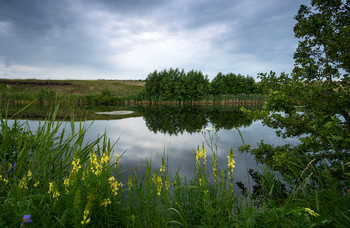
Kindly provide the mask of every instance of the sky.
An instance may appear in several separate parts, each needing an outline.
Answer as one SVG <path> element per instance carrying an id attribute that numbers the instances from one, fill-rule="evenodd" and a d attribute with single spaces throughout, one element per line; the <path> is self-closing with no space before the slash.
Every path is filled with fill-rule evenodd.
<path id="1" fill-rule="evenodd" d="M 19 79 L 33 78 L 40 79 L 146 79 L 149 73 L 171 68 L 180 68 L 186 71 L 197 70 L 212 79 L 220 72 L 248 75 L 256 78 L 258 73 L 274 71 L 290 73 L 294 65 L 293 55 L 299 42 L 294 36 L 293 29 L 296 22 L 294 18 L 301 4 L 310 5 L 308 0 L 0 0 L 0 78 Z"/>

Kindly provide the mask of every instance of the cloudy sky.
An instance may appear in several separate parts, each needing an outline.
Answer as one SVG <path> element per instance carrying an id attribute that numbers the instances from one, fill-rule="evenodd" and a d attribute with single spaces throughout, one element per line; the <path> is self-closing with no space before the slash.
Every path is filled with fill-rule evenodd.
<path id="1" fill-rule="evenodd" d="M 298 42 L 293 33 L 294 18 L 301 4 L 309 4 L 308 0 L 0 0 L 0 78 L 74 79 L 145 79 L 150 72 L 177 67 L 186 71 L 199 69 L 211 79 L 219 72 L 226 73 L 231 72 L 256 77 L 257 73 L 273 70 L 277 72 L 291 72 L 294 62 L 292 57 Z"/>

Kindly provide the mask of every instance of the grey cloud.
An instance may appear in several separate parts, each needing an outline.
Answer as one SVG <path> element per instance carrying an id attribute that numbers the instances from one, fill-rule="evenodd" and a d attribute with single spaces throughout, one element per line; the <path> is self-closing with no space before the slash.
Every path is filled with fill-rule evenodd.
<path id="1" fill-rule="evenodd" d="M 6 68 L 10 68 L 11 66 L 11 60 L 9 55 L 8 54 L 5 58 L 5 59 L 4 63 L 5 61 L 4 66 Z"/>
<path id="2" fill-rule="evenodd" d="M 226 18 L 230 31 L 220 37 L 212 41 L 214 46 L 218 48 L 224 48 L 229 52 L 237 54 L 249 54 L 263 61 L 270 61 L 279 64 L 281 61 L 286 62 L 290 62 L 291 68 L 293 64 L 292 55 L 295 49 L 297 41 L 294 37 L 293 31 L 293 27 L 295 23 L 291 16 L 296 14 L 299 6 L 291 1 L 274 1 L 246 1 L 245 6 L 246 7 L 234 6 L 238 8 L 232 8 L 232 12 L 233 16 Z M 253 9 L 246 8 L 251 5 Z"/>
<path id="3" fill-rule="evenodd" d="M 115 13 L 123 15 L 133 15 L 141 17 L 145 15 L 145 14 L 149 14 L 153 11 L 162 6 L 167 4 L 167 1 L 161 0 L 86 0 L 88 1 L 83 1 L 87 4 L 93 4 L 106 10 L 110 12 L 111 13 Z"/>
<path id="4" fill-rule="evenodd" d="M 148 52 L 146 56 L 152 56 L 152 51 L 147 47 L 155 47 L 157 42 L 170 37 L 182 40 L 191 50 L 190 59 L 177 59 L 173 56 L 183 56 L 176 53 L 171 53 L 162 49 L 158 50 L 157 57 L 174 59 L 174 68 L 178 64 L 186 63 L 186 67 L 192 67 L 199 70 L 218 71 L 229 69 L 233 65 L 238 68 L 248 62 L 256 65 L 254 69 L 264 63 L 272 67 L 280 67 L 288 71 L 293 65 L 292 55 L 297 43 L 292 30 L 295 23 L 293 19 L 300 5 L 309 2 L 305 0 L 268 0 L 264 1 L 256 0 L 241 0 L 237 1 L 221 0 L 200 0 L 196 1 L 186 0 L 173 0 L 169 1 L 157 0 L 54 0 L 10 0 L 0 1 L 0 28 L 6 28 L 6 33 L 0 30 L 0 56 L 6 61 L 6 55 L 10 55 L 10 64 L 4 62 L 5 66 L 21 65 L 34 66 L 41 68 L 68 66 L 86 68 L 92 68 L 98 71 L 119 74 L 125 62 L 119 60 L 137 48 Z M 128 56 L 128 60 L 142 60 L 142 53 L 136 51 L 138 57 Z M 140 71 L 132 74 L 146 76 L 150 72 Z M 198 32 L 202 36 L 198 42 L 192 36 Z M 159 65 L 156 61 L 146 69 L 154 69 Z M 240 59 L 241 56 L 251 57 L 251 59 Z M 146 33 L 150 33 L 149 37 L 143 37 Z M 214 52 L 223 56 L 213 56 Z M 221 31 L 214 31 L 217 27 Z M 133 68 L 126 71 L 131 72 Z M 134 65 L 130 63 L 128 67 Z"/>
<path id="5" fill-rule="evenodd" d="M 67 1 L 42 1 L 36 0 L 32 1 L 20 0 L 14 0 L 4 3 L 0 10 L 0 21 L 9 22 L 12 26 L 13 30 L 10 38 L 0 46 L 4 50 L 10 53 L 13 58 L 13 61 L 19 64 L 30 64 L 34 65 L 51 64 L 72 64 L 83 65 L 96 64 L 104 67 L 108 67 L 103 62 L 102 58 L 96 58 L 99 52 L 106 51 L 99 48 L 99 43 L 101 43 L 85 31 L 84 22 L 79 19 L 80 15 L 76 15 Z M 17 4 L 22 4 L 22 7 L 16 7 Z"/>
<path id="6" fill-rule="evenodd" d="M 20 35 L 24 39 L 29 39 L 29 41 L 35 40 L 39 36 L 45 36 L 47 32 L 51 30 L 53 26 L 59 25 L 61 26 L 73 23 L 71 15 L 67 15 L 68 11 L 64 10 L 66 5 L 63 1 L 46 1 L 34 0 L 30 1 L 22 0 L 14 0 L 10 1 L 6 1 L 1 5 L 0 10 L 0 20 L 10 22 L 13 26 L 15 35 Z"/>
<path id="7" fill-rule="evenodd" d="M 234 54 L 251 54 L 260 59 L 270 58 L 279 61 L 283 58 L 287 61 L 291 61 L 292 54 L 295 50 L 295 45 L 297 41 L 294 39 L 293 30 L 294 22 L 291 16 L 296 14 L 299 6 L 295 1 L 281 1 L 277 0 L 265 1 L 229 1 L 221 0 L 213 1 L 205 0 L 203 1 L 193 1 L 185 7 L 181 8 L 175 8 L 166 15 L 161 15 L 162 21 L 169 24 L 177 22 L 182 24 L 177 28 L 180 30 L 191 30 L 217 24 L 225 25 L 227 31 L 214 36 L 211 41 L 212 46 L 217 50 L 222 50 Z M 170 29 L 176 29 L 176 27 L 169 26 Z M 285 55 L 286 51 L 289 54 Z"/>

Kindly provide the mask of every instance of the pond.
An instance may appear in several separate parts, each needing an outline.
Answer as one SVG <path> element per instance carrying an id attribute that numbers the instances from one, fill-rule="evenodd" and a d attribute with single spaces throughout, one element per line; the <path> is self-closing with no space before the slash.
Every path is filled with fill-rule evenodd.
<path id="1" fill-rule="evenodd" d="M 234 172 L 234 177 L 236 182 L 240 181 L 246 185 L 249 184 L 248 169 L 258 170 L 260 166 L 255 160 L 253 155 L 239 152 L 238 147 L 243 145 L 242 139 L 253 148 L 262 140 L 266 143 L 277 145 L 282 145 L 287 143 L 296 144 L 298 139 L 287 139 L 278 138 L 275 133 L 276 130 L 263 125 L 260 121 L 250 121 L 237 107 L 197 106 L 150 106 L 116 107 L 107 106 L 93 109 L 97 116 L 91 120 L 85 121 L 85 126 L 91 125 L 87 131 L 85 141 L 91 141 L 102 135 L 106 131 L 111 143 L 116 142 L 113 153 L 124 154 L 120 159 L 120 166 L 125 174 L 132 170 L 141 170 L 147 161 L 155 168 L 159 170 L 164 155 L 168 163 L 169 173 L 172 177 L 177 171 L 182 176 L 192 179 L 196 165 L 193 151 L 203 144 L 217 144 L 217 148 L 219 167 L 223 168 L 227 167 L 227 156 L 231 148 L 234 149 L 236 165 Z M 207 163 L 212 162 L 212 152 L 207 145 Z M 38 126 L 39 120 L 29 120 L 30 127 L 34 129 Z M 65 128 L 70 128 L 68 120 Z"/>

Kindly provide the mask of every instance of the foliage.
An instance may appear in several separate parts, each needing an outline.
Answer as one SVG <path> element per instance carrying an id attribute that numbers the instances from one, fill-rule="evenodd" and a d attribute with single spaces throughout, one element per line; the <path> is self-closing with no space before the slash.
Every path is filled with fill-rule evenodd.
<path id="1" fill-rule="evenodd" d="M 250 150 L 261 161 L 267 164 L 274 169 L 286 174 L 291 175 L 288 171 L 288 165 L 296 162 L 296 158 L 300 159 L 304 167 L 311 161 L 319 166 L 320 170 L 326 170 L 338 181 L 337 185 L 344 193 L 348 191 L 350 184 L 349 178 L 350 166 L 350 103 L 349 68 L 350 64 L 348 52 L 349 44 L 350 8 L 349 1 L 340 1 L 313 0 L 310 7 L 302 5 L 296 17 L 297 23 L 294 29 L 296 38 L 302 38 L 294 56 L 295 60 L 295 67 L 291 76 L 284 73 L 277 77 L 273 71 L 268 74 L 260 74 L 262 88 L 269 93 L 266 102 L 262 111 L 252 112 L 245 110 L 247 114 L 256 119 L 262 118 L 265 124 L 282 130 L 277 131 L 278 135 L 284 137 L 298 137 L 300 142 L 298 146 L 275 147 L 261 143 L 258 148 Z M 327 158 L 327 165 L 321 164 Z M 247 146 L 242 149 L 247 150 Z"/>
<path id="2" fill-rule="evenodd" d="M 347 0 L 311 0 L 311 8 L 302 4 L 295 18 L 298 21 L 294 28 L 295 37 L 302 39 L 299 43 L 298 47 L 294 55 L 296 65 L 295 69 L 296 77 L 310 81 L 321 81 L 326 78 L 330 83 L 335 78 L 341 78 L 342 76 L 347 79 L 349 77 L 350 67 L 350 31 L 349 27 L 350 21 L 350 2 Z M 341 68 L 345 72 L 340 72 Z"/>
<path id="3" fill-rule="evenodd" d="M 207 76 L 204 76 L 201 71 L 195 71 L 193 70 L 187 73 L 182 70 L 170 68 L 169 70 L 164 70 L 159 72 L 155 70 L 153 73 L 149 74 L 145 82 L 145 86 L 146 96 L 151 97 L 155 97 L 161 100 L 197 100 L 201 98 L 207 91 L 209 83 Z"/>
<path id="4" fill-rule="evenodd" d="M 145 94 L 148 99 L 165 100 L 172 100 L 187 101 L 198 100 L 210 94 L 216 95 L 229 94 L 246 94 L 259 93 L 260 91 L 253 77 L 245 77 L 239 74 L 238 75 L 231 73 L 224 75 L 222 73 L 218 73 L 211 83 L 209 81 L 207 77 L 202 74 L 202 72 L 192 70 L 186 73 L 182 70 L 170 68 L 169 70 L 155 71 L 153 73 L 149 74 L 145 82 Z"/>
<path id="5" fill-rule="evenodd" d="M 301 200 L 316 206 L 317 212 L 321 206 L 327 215 L 322 222 L 327 226 L 343 227 L 349 223 L 350 213 L 349 205 L 350 185 L 350 122 L 349 109 L 350 105 L 349 66 L 349 38 L 350 14 L 349 1 L 312 0 L 310 7 L 302 5 L 296 17 L 297 23 L 294 28 L 295 36 L 301 39 L 295 54 L 295 67 L 291 75 L 283 73 L 278 77 L 273 71 L 268 74 L 260 74 L 262 88 L 268 95 L 263 110 L 251 112 L 243 109 L 245 113 L 256 119 L 263 119 L 264 123 L 272 127 L 282 129 L 277 131 L 277 135 L 284 137 L 298 137 L 300 142 L 297 146 L 286 145 L 277 147 L 261 142 L 256 149 L 251 149 L 248 145 L 241 147 L 241 151 L 248 151 L 254 154 L 258 162 L 264 163 L 273 170 L 277 170 L 282 175 L 284 182 L 294 187 L 289 197 L 290 200 Z M 259 191 L 263 199 L 268 193 L 269 186 L 273 187 L 278 185 L 270 185 L 262 187 L 263 191 Z M 268 183 L 271 178 L 267 178 L 263 183 Z M 341 204 L 339 200 L 345 200 Z M 328 206 L 326 202 L 332 202 Z"/>
<path id="6" fill-rule="evenodd" d="M 329 172 L 322 172 L 313 164 L 308 165 L 300 175 L 300 163 L 288 167 L 296 173 L 297 183 L 283 188 L 281 182 L 275 179 L 276 173 L 268 171 L 262 175 L 255 175 L 254 180 L 259 184 L 255 192 L 246 194 L 246 199 L 239 196 L 234 189 L 234 180 L 235 164 L 233 149 L 227 155 L 226 168 L 220 170 L 217 159 L 218 153 L 210 140 L 206 140 L 207 144 L 198 147 L 193 152 L 195 163 L 194 178 L 189 180 L 176 174 L 172 179 L 169 175 L 167 158 L 163 157 L 160 169 L 152 168 L 152 164 L 148 162 L 139 172 L 132 171 L 123 178 L 119 161 L 122 157 L 113 153 L 113 146 L 104 135 L 92 143 L 82 146 L 85 129 L 72 127 L 71 134 L 65 135 L 64 128 L 57 132 L 54 117 L 40 125 L 37 131 L 30 130 L 26 124 L 22 125 L 17 122 L 11 125 L 6 119 L 1 119 L 2 156 L 0 158 L 0 223 L 1 227 L 30 226 L 49 227 L 60 226 L 84 226 L 103 227 L 107 226 L 130 227 L 199 226 L 222 227 L 269 227 L 294 226 L 298 227 L 313 226 L 344 226 L 349 216 L 346 206 L 350 198 L 340 193 L 341 191 Z M 42 145 L 27 148 L 25 144 L 34 145 L 42 140 L 51 148 L 41 149 Z M 211 131 L 203 134 L 211 139 L 215 137 Z M 207 148 L 211 149 L 212 156 L 208 156 Z M 316 178 L 310 179 L 310 175 Z M 44 171 L 48 168 L 49 172 Z"/>
<path id="7" fill-rule="evenodd" d="M 216 76 L 211 83 L 211 93 L 216 95 L 221 94 L 234 94 L 247 93 L 247 94 L 260 92 L 256 83 L 255 82 L 254 78 L 249 76 L 245 77 L 243 75 L 239 74 L 237 75 L 233 73 L 229 73 L 225 75 L 220 72 Z"/>

